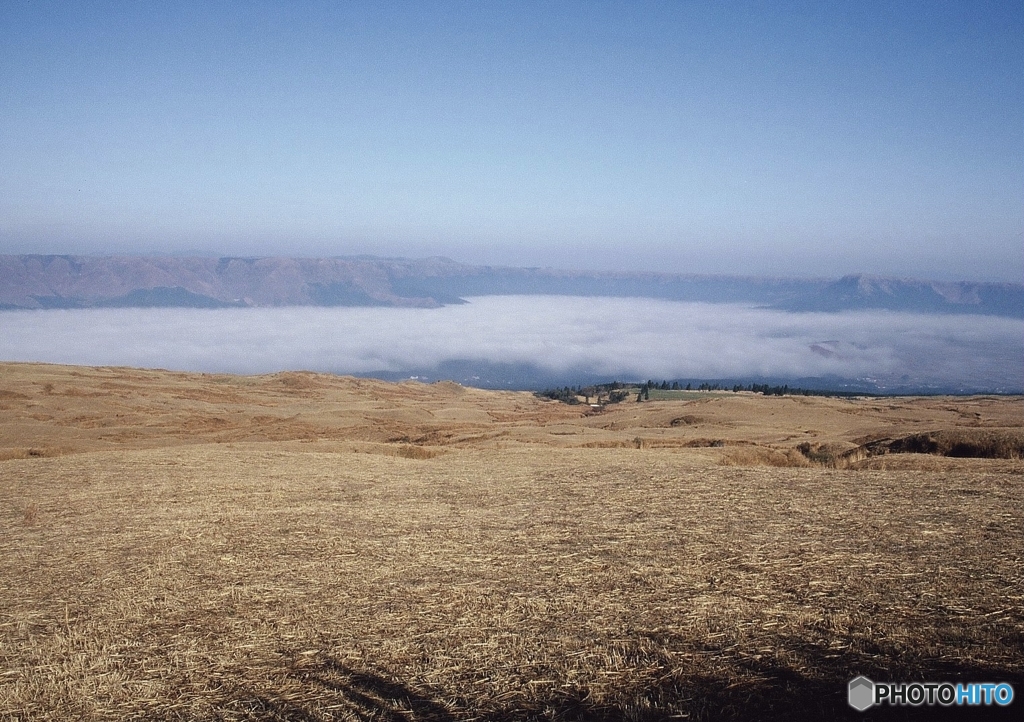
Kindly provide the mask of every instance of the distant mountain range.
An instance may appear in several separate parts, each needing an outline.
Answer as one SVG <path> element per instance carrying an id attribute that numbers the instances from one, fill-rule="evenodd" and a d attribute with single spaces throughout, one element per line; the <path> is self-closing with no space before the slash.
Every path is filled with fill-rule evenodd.
<path id="1" fill-rule="evenodd" d="M 943 282 L 853 275 L 837 279 L 807 279 L 616 272 L 594 272 L 464 265 L 443 257 L 415 260 L 366 257 L 331 258 L 122 256 L 2 255 L 0 259 L 0 306 L 1 310 L 112 307 L 177 307 L 208 308 L 297 305 L 434 307 L 464 302 L 465 297 L 487 295 L 558 295 L 638 297 L 715 303 L 738 302 L 785 310 L 830 312 L 859 309 L 992 315 L 1024 318 L 1024 283 Z"/>

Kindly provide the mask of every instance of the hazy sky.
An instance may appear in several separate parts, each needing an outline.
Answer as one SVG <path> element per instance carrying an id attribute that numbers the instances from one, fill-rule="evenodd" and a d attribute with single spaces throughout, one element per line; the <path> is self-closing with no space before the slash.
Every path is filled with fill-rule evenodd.
<path id="1" fill-rule="evenodd" d="M 259 255 L 445 255 L 470 263 L 831 276 L 857 272 L 944 278 L 1021 280 L 1024 276 L 1024 2 L 582 2 L 222 2 L 0 2 L 0 252 L 186 252 Z"/>

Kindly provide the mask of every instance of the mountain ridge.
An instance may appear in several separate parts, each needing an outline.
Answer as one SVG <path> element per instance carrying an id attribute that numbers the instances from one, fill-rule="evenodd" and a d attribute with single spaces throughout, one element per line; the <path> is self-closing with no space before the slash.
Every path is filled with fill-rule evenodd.
<path id="1" fill-rule="evenodd" d="M 817 279 L 645 272 L 606 272 L 468 265 L 443 257 L 414 259 L 359 256 L 322 258 L 172 256 L 91 256 L 33 255 L 0 255 L 0 310 L 112 307 L 185 307 L 202 308 L 299 305 L 320 306 L 383 306 L 432 308 L 464 302 L 465 297 L 488 295 L 526 295 L 625 296 L 714 303 L 737 302 L 788 311 L 821 312 L 874 309 L 928 313 L 991 315 L 1024 318 L 1024 284 L 962 281 L 936 281 L 855 274 L 836 279 Z"/>

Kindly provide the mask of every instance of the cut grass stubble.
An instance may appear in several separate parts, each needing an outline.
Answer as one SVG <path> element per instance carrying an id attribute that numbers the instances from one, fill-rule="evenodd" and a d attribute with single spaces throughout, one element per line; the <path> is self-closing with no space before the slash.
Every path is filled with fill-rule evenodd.
<path id="1" fill-rule="evenodd" d="M 707 466 L 701 450 L 517 448 L 499 451 L 452 449 L 436 458 L 276 449 L 267 444 L 238 444 L 7 461 L 0 567 L 8 583 L 0 593 L 0 715 L 13 718 L 402 719 L 626 718 L 792 716 L 798 708 L 812 717 L 843 710 L 845 681 L 859 672 L 891 679 L 1024 678 L 1022 478 L 1019 474 L 887 472 Z"/>

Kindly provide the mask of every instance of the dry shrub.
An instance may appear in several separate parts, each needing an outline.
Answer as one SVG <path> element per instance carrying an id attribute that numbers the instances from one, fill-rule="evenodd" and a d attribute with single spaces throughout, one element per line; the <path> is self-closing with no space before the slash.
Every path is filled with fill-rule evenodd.
<path id="1" fill-rule="evenodd" d="M 725 446 L 725 442 L 720 439 L 715 439 L 699 438 L 688 441 L 682 445 L 686 448 L 719 448 Z"/>
<path id="2" fill-rule="evenodd" d="M 0 449 L 0 461 L 16 459 L 37 458 L 53 457 L 59 455 L 59 451 L 55 449 L 35 447 L 27 448 L 8 448 Z"/>
<path id="3" fill-rule="evenodd" d="M 686 415 L 675 418 L 670 421 L 670 426 L 673 427 L 695 425 L 703 423 L 706 421 L 704 418 L 692 415 Z"/>
<path id="4" fill-rule="evenodd" d="M 0 462 L 15 459 L 22 459 L 27 457 L 27 449 L 11 448 L 0 449 Z"/>
<path id="5" fill-rule="evenodd" d="M 635 448 L 634 443 L 621 440 L 601 440 L 599 441 L 593 441 L 584 443 L 580 445 L 580 448 L 597 449 Z"/>
<path id="6" fill-rule="evenodd" d="M 374 445 L 371 450 L 365 451 L 365 453 L 377 454 L 385 456 L 395 456 L 408 459 L 422 460 L 431 459 L 445 453 L 443 449 L 420 446 L 412 444 L 402 444 L 398 445 L 390 444 L 385 444 L 381 445 Z"/>
<path id="7" fill-rule="evenodd" d="M 396 448 L 395 455 L 403 458 L 423 460 L 434 458 L 445 452 L 442 450 L 413 445 L 403 445 Z"/>
<path id="8" fill-rule="evenodd" d="M 354 444 L 348 444 L 334 449 L 335 451 L 403 458 L 417 460 L 424 460 L 436 458 L 446 453 L 446 449 L 435 447 L 429 447 L 406 443 L 362 443 L 358 442 Z"/>
<path id="9" fill-rule="evenodd" d="M 719 464 L 727 466 L 742 466 L 749 467 L 764 466 L 781 468 L 802 467 L 812 466 L 811 462 L 795 449 L 779 450 L 761 446 L 744 446 L 732 448 L 721 457 Z"/>
<path id="10" fill-rule="evenodd" d="M 946 458 L 922 454 L 888 454 L 886 455 L 870 457 L 850 462 L 847 468 L 854 470 L 889 471 L 949 471 L 957 468 L 956 463 Z"/>
<path id="11" fill-rule="evenodd" d="M 812 463 L 831 468 L 845 468 L 852 462 L 866 457 L 868 453 L 860 451 L 860 447 L 851 448 L 849 444 L 829 443 L 824 444 L 804 442 L 795 447 L 797 451 Z"/>

